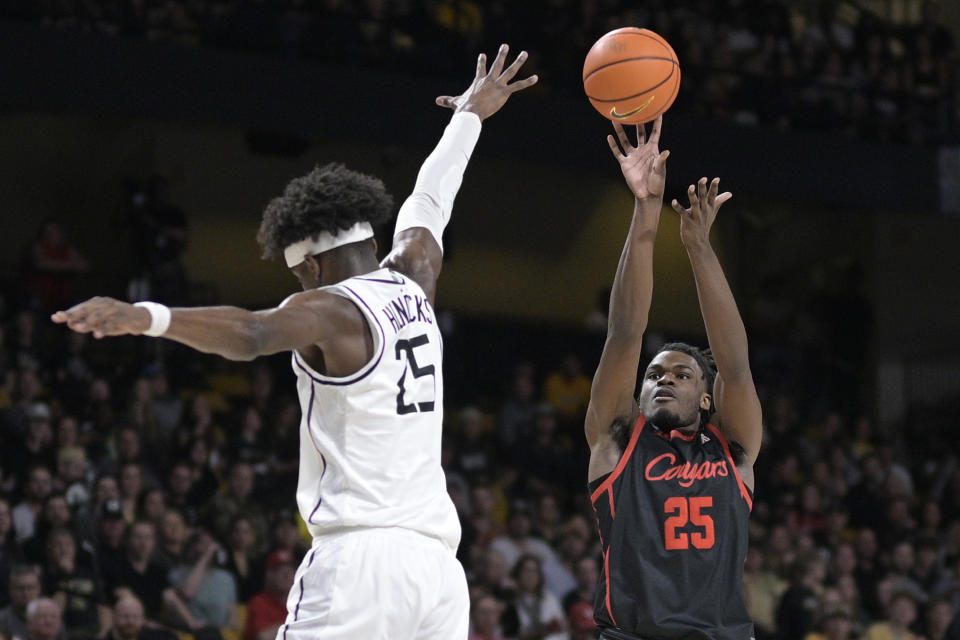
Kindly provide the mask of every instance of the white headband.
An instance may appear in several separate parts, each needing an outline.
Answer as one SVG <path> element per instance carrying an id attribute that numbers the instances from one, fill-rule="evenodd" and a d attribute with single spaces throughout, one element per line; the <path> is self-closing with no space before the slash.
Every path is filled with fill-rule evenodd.
<path id="1" fill-rule="evenodd" d="M 320 232 L 316 240 L 309 237 L 288 246 L 284 249 L 284 255 L 287 266 L 292 268 L 302 263 L 306 256 L 319 254 L 337 247 L 371 238 L 374 234 L 372 227 L 369 222 L 359 222 L 348 229 L 340 230 L 335 234 L 328 232 Z"/>

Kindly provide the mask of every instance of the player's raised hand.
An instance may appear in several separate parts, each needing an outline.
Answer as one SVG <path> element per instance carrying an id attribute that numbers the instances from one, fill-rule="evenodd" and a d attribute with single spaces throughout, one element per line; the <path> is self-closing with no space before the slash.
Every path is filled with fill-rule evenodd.
<path id="1" fill-rule="evenodd" d="M 95 297 L 64 311 L 59 311 L 50 316 L 53 322 L 67 325 L 71 330 L 81 333 L 92 333 L 95 338 L 123 335 L 138 335 L 148 330 L 151 324 L 151 315 L 146 309 L 106 297 Z"/>
<path id="2" fill-rule="evenodd" d="M 658 116 L 653 124 L 649 138 L 646 137 L 644 125 L 636 125 L 637 145 L 632 143 L 620 123 L 612 122 L 617 136 L 608 135 L 607 140 L 613 154 L 619 163 L 626 182 L 638 200 L 644 200 L 654 198 L 662 200 L 665 186 L 666 162 L 670 151 L 659 151 L 659 142 L 662 124 L 662 116 Z"/>
<path id="3" fill-rule="evenodd" d="M 488 72 L 486 65 L 486 54 L 479 54 L 475 77 L 465 92 L 458 96 L 438 96 L 435 102 L 440 106 L 450 108 L 457 112 L 463 111 L 475 113 L 482 121 L 497 112 L 512 94 L 536 84 L 538 77 L 534 75 L 511 83 L 526 60 L 528 54 L 523 50 L 508 67 L 504 68 L 509 49 L 508 45 L 502 44 Z"/>
<path id="4" fill-rule="evenodd" d="M 694 185 L 689 186 L 687 192 L 690 206 L 684 209 L 675 198 L 671 203 L 674 210 L 680 215 L 681 223 L 681 239 L 684 245 L 689 248 L 699 245 L 709 244 L 709 234 L 720 207 L 733 196 L 731 192 L 718 193 L 720 178 L 715 178 L 708 184 L 707 178 L 703 177 Z"/>

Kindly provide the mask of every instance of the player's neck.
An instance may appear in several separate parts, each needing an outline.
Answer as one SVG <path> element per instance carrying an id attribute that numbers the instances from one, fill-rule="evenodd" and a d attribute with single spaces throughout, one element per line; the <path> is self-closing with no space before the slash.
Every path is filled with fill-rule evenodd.
<path id="1" fill-rule="evenodd" d="M 657 430 L 663 433 L 671 433 L 672 431 L 676 431 L 686 436 L 689 436 L 698 432 L 700 428 L 699 422 L 693 424 L 677 427 L 671 427 L 658 425 L 656 422 L 650 422 Z"/>
<path id="2" fill-rule="evenodd" d="M 334 250 L 327 253 L 331 255 L 323 255 L 321 261 L 320 286 L 332 285 L 354 276 L 365 274 L 378 269 L 379 265 L 374 254 L 367 251 L 361 252 L 345 247 L 341 250 Z"/>

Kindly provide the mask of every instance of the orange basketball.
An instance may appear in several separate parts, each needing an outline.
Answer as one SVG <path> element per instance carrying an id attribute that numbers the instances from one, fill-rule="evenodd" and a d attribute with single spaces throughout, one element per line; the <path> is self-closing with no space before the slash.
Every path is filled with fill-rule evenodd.
<path id="1" fill-rule="evenodd" d="M 608 119 L 625 124 L 639 124 L 651 121 L 671 107 L 679 90 L 681 75 L 678 60 L 672 47 L 659 35 L 647 29 L 624 27 L 609 32 L 596 41 L 587 54 L 583 70 L 584 90 L 592 105 Z"/>

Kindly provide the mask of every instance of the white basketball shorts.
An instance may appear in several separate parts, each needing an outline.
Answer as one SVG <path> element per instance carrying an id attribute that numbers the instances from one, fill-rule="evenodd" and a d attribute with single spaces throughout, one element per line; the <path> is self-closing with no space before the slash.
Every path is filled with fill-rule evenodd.
<path id="1" fill-rule="evenodd" d="M 468 634 L 469 616 L 469 597 L 464 571 L 452 550 L 439 540 L 400 527 L 350 530 L 317 537 L 298 569 L 287 600 L 288 616 L 276 635 L 278 640 L 465 640 Z"/>

